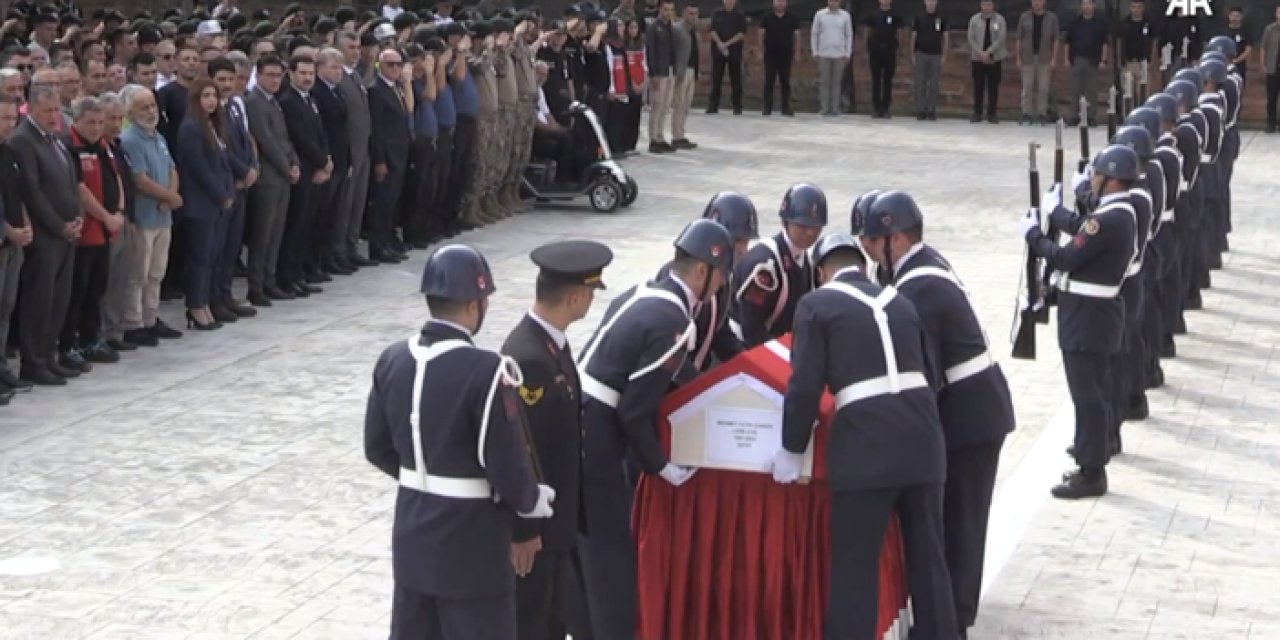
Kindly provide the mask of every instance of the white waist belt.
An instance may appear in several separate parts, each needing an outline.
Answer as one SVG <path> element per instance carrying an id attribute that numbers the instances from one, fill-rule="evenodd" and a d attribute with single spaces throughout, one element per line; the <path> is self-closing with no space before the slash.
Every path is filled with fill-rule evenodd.
<path id="1" fill-rule="evenodd" d="M 1068 278 L 1063 278 L 1058 286 L 1059 290 L 1063 292 L 1086 297 L 1103 298 L 1114 298 L 1119 295 L 1120 290 L 1120 286 L 1116 285 L 1105 285 L 1071 280 Z"/>
<path id="2" fill-rule="evenodd" d="M 951 367 L 945 370 L 944 375 L 947 384 L 954 384 L 980 373 L 991 367 L 994 363 L 989 351 L 985 351 L 980 354 L 966 361 Z"/>
<path id="3" fill-rule="evenodd" d="M 836 395 L 836 408 L 839 409 L 851 403 L 874 397 L 927 386 L 927 381 L 922 372 L 897 372 L 898 389 L 896 392 L 892 387 L 890 377 L 887 375 L 869 379 L 848 385 L 840 390 Z"/>
<path id="4" fill-rule="evenodd" d="M 581 386 L 583 393 L 604 404 L 612 408 L 616 409 L 620 399 L 620 393 L 604 384 L 588 374 L 584 370 L 579 370 L 579 377 Z"/>
<path id="5" fill-rule="evenodd" d="M 449 498 L 464 499 L 489 499 L 494 496 L 489 482 L 482 478 L 454 478 L 427 474 L 422 476 L 414 470 L 401 467 L 399 474 L 399 484 L 403 487 L 425 493 Z"/>

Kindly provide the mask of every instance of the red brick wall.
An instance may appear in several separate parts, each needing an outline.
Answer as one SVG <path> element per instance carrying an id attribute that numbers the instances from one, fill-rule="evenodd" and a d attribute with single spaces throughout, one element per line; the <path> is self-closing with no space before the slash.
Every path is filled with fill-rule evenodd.
<path id="1" fill-rule="evenodd" d="M 963 31 L 953 31 L 940 82 L 940 112 L 967 116 L 972 110 L 972 89 L 969 50 Z M 801 56 L 794 64 L 792 74 L 793 107 L 799 111 L 816 111 L 818 104 L 817 67 L 806 46 L 802 47 Z M 758 35 L 753 25 L 748 33 L 744 79 L 744 102 L 747 109 L 758 109 L 763 91 L 763 66 Z M 894 80 L 893 111 L 909 114 L 914 112 L 913 82 L 914 74 L 904 51 L 900 53 Z M 1260 125 L 1265 117 L 1264 81 L 1259 69 L 1251 69 L 1246 89 L 1242 119 L 1254 125 Z M 855 44 L 854 61 L 855 96 L 858 113 L 868 113 L 870 97 L 870 76 L 864 43 L 860 34 Z M 1008 59 L 1004 65 L 999 101 L 1000 110 L 1005 117 L 1017 118 L 1020 110 L 1020 73 Z M 1059 67 L 1052 73 L 1053 96 L 1060 112 L 1065 112 L 1068 92 L 1068 70 Z M 710 86 L 710 48 L 703 44 L 698 101 L 704 102 Z M 1111 76 L 1108 71 L 1099 75 L 1099 94 L 1097 104 L 1105 104 Z M 729 89 L 726 76 L 721 108 L 726 108 Z M 808 44 L 808 32 L 806 27 L 800 34 L 804 46 Z M 700 37 L 700 43 L 710 43 L 709 35 Z"/>

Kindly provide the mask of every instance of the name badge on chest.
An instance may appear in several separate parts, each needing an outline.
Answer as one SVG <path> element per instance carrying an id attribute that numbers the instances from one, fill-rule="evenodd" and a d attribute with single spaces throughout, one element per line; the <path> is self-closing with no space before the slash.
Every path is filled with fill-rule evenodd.
<path id="1" fill-rule="evenodd" d="M 886 16 L 885 20 L 885 24 L 888 25 L 892 25 L 893 23 L 893 17 L 891 16 Z"/>
<path id="2" fill-rule="evenodd" d="M 935 20 L 935 31 L 940 32 L 942 31 L 942 22 L 940 18 L 936 19 Z"/>

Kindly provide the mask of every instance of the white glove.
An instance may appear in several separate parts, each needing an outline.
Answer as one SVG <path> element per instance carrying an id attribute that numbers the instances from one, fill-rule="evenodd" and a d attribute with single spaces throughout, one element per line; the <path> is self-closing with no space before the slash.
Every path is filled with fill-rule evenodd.
<path id="1" fill-rule="evenodd" d="M 1042 197 L 1041 209 L 1044 211 L 1052 212 L 1062 205 L 1062 184 L 1056 183 L 1046 191 Z"/>
<path id="2" fill-rule="evenodd" d="M 803 464 L 803 455 L 793 453 L 781 448 L 774 456 L 771 463 L 772 476 L 775 481 L 782 484 L 789 484 L 799 480 Z"/>
<path id="3" fill-rule="evenodd" d="M 1079 171 L 1075 172 L 1072 178 L 1072 184 L 1073 192 L 1078 191 L 1080 185 L 1089 183 L 1093 175 L 1093 169 L 1091 164 L 1085 166 L 1084 171 Z"/>
<path id="4" fill-rule="evenodd" d="M 538 484 L 539 495 L 534 507 L 531 511 L 526 513 L 518 512 L 519 517 L 528 519 L 539 518 L 551 518 L 554 512 L 551 504 L 554 500 L 556 495 L 556 491 L 548 485 L 542 484 Z"/>
<path id="5" fill-rule="evenodd" d="M 1038 210 L 1033 207 L 1028 209 L 1026 215 L 1021 218 L 1019 222 L 1019 235 L 1025 239 L 1031 230 L 1041 228 L 1041 222 Z"/>
<path id="6" fill-rule="evenodd" d="M 660 472 L 660 476 L 674 487 L 679 487 L 689 480 L 697 470 L 696 468 L 687 468 L 676 465 L 672 463 L 668 463 Z"/>

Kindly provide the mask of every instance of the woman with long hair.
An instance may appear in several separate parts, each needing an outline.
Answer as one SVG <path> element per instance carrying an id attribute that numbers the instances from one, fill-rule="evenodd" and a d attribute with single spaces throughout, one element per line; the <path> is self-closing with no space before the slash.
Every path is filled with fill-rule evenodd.
<path id="1" fill-rule="evenodd" d="M 639 22 L 635 20 L 623 21 L 611 20 L 606 41 L 609 68 L 611 72 L 610 117 L 606 124 L 606 131 L 611 151 L 621 156 L 634 152 L 639 138 L 640 117 L 643 105 L 644 79 L 644 44 Z"/>
<path id="2" fill-rule="evenodd" d="M 210 79 L 199 78 L 190 86 L 187 111 L 176 138 L 174 156 L 178 169 L 183 206 L 181 213 L 185 227 L 186 263 L 184 273 L 188 328 L 211 330 L 223 326 L 213 315 L 209 307 L 214 261 L 220 250 L 220 238 L 216 231 L 220 218 L 227 215 L 233 204 L 234 183 L 225 142 L 225 116 L 218 90 Z"/>

